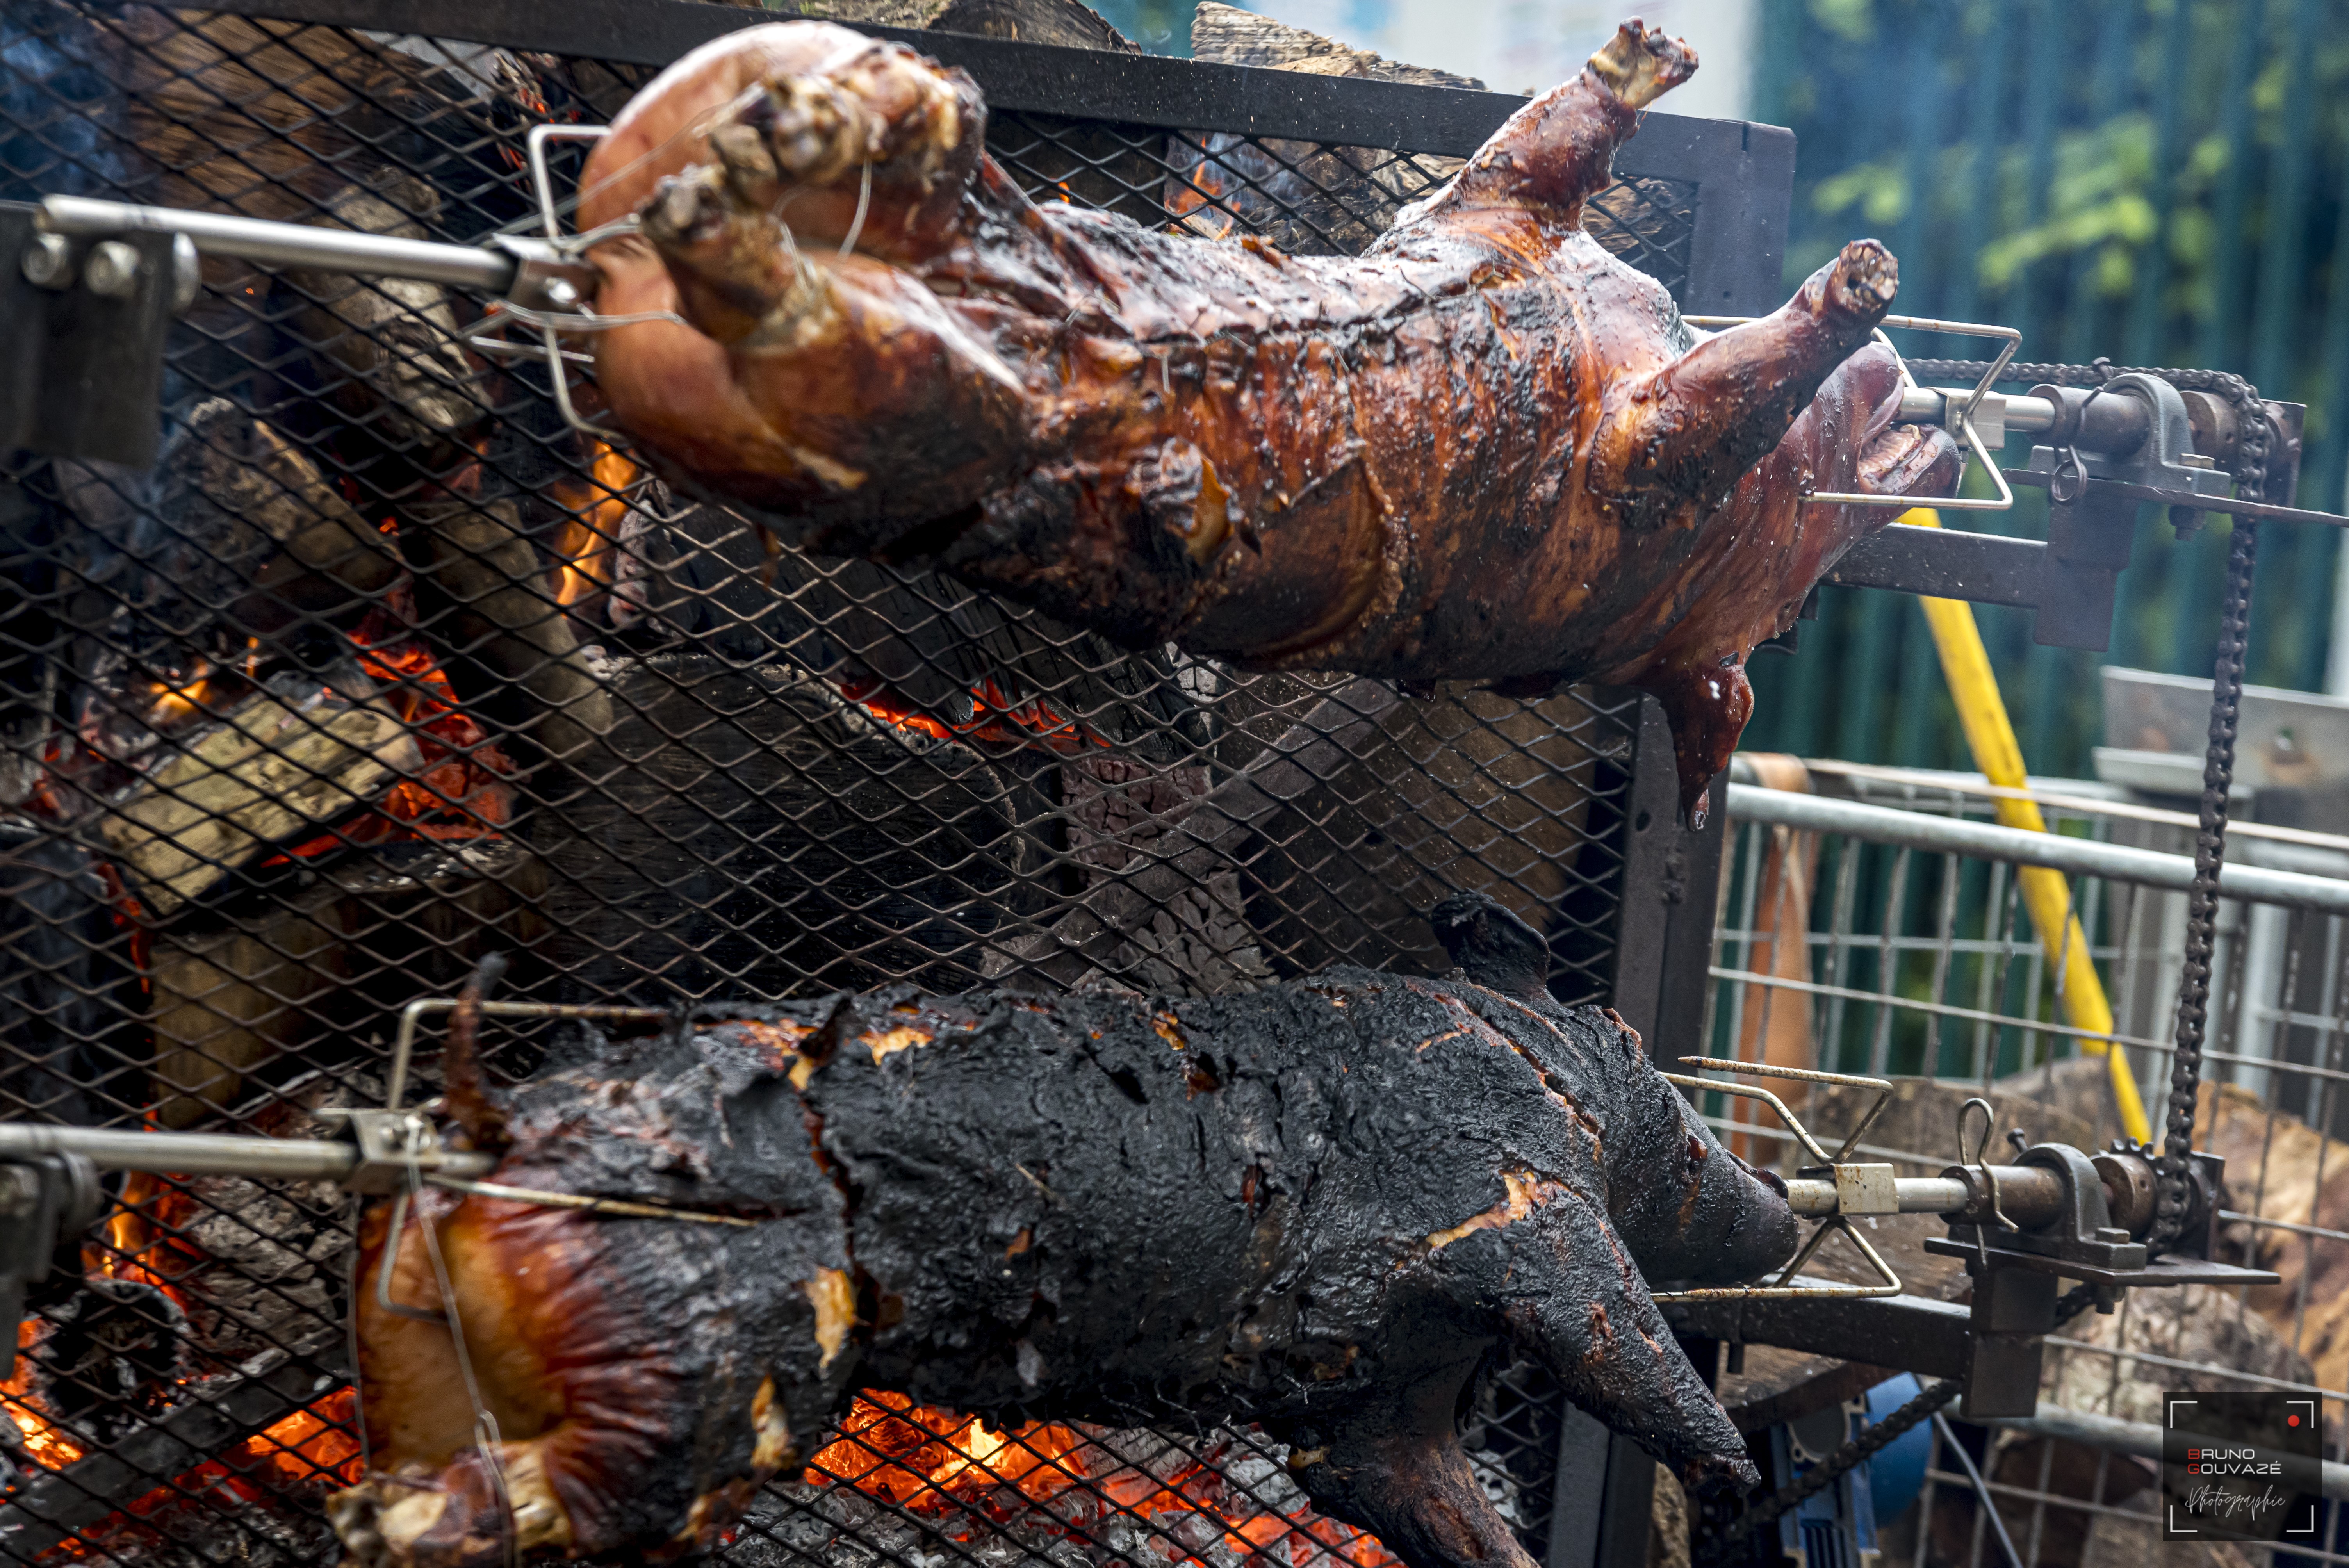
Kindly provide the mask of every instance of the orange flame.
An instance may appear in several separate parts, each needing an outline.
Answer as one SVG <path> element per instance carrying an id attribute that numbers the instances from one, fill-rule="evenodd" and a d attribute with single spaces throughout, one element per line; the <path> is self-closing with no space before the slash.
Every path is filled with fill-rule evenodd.
<path id="1" fill-rule="evenodd" d="M 34 1368 L 30 1353 L 38 1344 L 46 1326 L 37 1319 L 28 1316 L 19 1321 L 16 1338 L 17 1357 L 14 1375 L 0 1386 L 0 1408 L 14 1421 L 24 1437 L 26 1451 L 36 1463 L 54 1470 L 81 1459 L 86 1451 L 80 1443 L 50 1420 L 47 1401 L 30 1387 Z"/>
<path id="2" fill-rule="evenodd" d="M 554 546 L 559 562 L 554 586 L 555 602 L 565 610 L 583 609 L 612 586 L 619 536 L 629 509 L 627 491 L 642 472 L 635 462 L 608 443 L 593 442 L 588 480 L 560 479 L 550 487 L 554 498 L 572 512 Z"/>
<path id="3" fill-rule="evenodd" d="M 212 717 L 223 717 L 215 709 L 222 694 L 210 662 L 199 656 L 193 671 L 184 676 L 152 682 L 150 686 L 150 701 L 147 717 L 149 728 L 169 729 L 199 716 Z"/>
<path id="4" fill-rule="evenodd" d="M 1007 1434 L 973 1417 L 917 1405 L 902 1394 L 870 1389 L 856 1397 L 836 1439 L 810 1460 L 811 1476 L 847 1484 L 910 1511 L 936 1518 L 972 1511 L 1000 1524 L 1018 1512 L 1033 1524 L 1040 1504 L 1050 1529 L 1076 1539 L 1113 1511 L 1132 1516 L 1152 1530 L 1159 1555 L 1171 1564 L 1201 1565 L 1205 1545 L 1186 1532 L 1187 1544 L 1157 1527 L 1161 1514 L 1220 1523 L 1224 1546 L 1244 1557 L 1299 1568 L 1324 1554 L 1345 1568 L 1396 1568 L 1400 1562 L 1371 1536 L 1303 1509 L 1284 1514 L 1257 1501 L 1206 1460 L 1193 1459 L 1164 1480 L 1134 1467 L 1074 1427 L 1032 1422 Z"/>
<path id="5" fill-rule="evenodd" d="M 365 1470 L 361 1446 L 355 1433 L 357 1390 L 346 1384 L 282 1418 L 221 1456 L 157 1486 L 87 1531 L 42 1554 L 45 1561 L 90 1556 L 93 1542 L 127 1528 L 146 1529 L 145 1522 L 173 1507 L 260 1502 L 267 1492 L 295 1487 L 356 1484 Z M 179 1236 L 179 1228 L 194 1213 L 194 1198 L 172 1179 L 136 1171 L 127 1179 L 121 1199 L 102 1224 L 102 1240 L 85 1247 L 84 1267 L 93 1274 L 153 1285 L 185 1308 L 188 1304 L 174 1281 L 202 1261 L 202 1253 Z M 0 1405 L 24 1433 L 28 1454 L 44 1469 L 60 1469 L 85 1457 L 85 1446 L 48 1419 L 46 1403 L 31 1389 L 32 1358 L 20 1354 L 16 1375 L 0 1387 Z M 45 1326 L 28 1317 L 18 1327 L 20 1352 L 36 1346 Z"/>
<path id="6" fill-rule="evenodd" d="M 83 1266 L 92 1274 L 149 1284 L 161 1290 L 184 1310 L 187 1304 L 171 1279 L 195 1261 L 198 1255 L 173 1233 L 174 1227 L 192 1215 L 194 1202 L 184 1189 L 147 1172 L 130 1173 L 118 1205 L 102 1224 L 103 1241 L 84 1247 Z M 26 1449 L 36 1463 L 53 1470 L 79 1460 L 87 1451 L 82 1442 L 51 1419 L 52 1411 L 44 1397 L 34 1388 L 35 1361 L 30 1354 L 40 1343 L 47 1326 L 28 1316 L 17 1325 L 17 1364 L 12 1377 L 0 1386 L 0 1407 L 25 1435 Z"/>

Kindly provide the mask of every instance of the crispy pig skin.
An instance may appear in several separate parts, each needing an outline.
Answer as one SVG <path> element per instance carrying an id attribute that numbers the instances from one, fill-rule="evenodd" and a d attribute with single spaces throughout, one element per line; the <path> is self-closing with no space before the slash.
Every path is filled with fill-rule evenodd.
<path id="1" fill-rule="evenodd" d="M 1790 1256 L 1797 1229 L 1781 1192 L 1718 1145 L 1611 1012 L 1560 1006 L 1542 993 L 1347 969 L 1256 994 L 1212 999 L 883 993 L 704 1013 L 650 1041 L 586 1041 L 580 1061 L 502 1092 L 478 1126 L 505 1141 L 495 1182 L 755 1218 L 748 1228 L 630 1217 L 434 1191 L 423 1199 L 495 1433 L 493 1473 L 443 1326 L 390 1314 L 362 1290 L 357 1331 L 376 1472 L 336 1501 L 335 1517 L 356 1562 L 402 1568 L 470 1568 L 503 1560 L 506 1495 L 525 1553 L 660 1556 L 709 1545 L 769 1475 L 802 1465 L 853 1388 L 884 1387 L 1009 1425 L 1021 1419 L 1260 1421 L 1294 1449 L 1290 1465 L 1321 1509 L 1371 1531 L 1416 1568 L 1532 1564 L 1472 1476 L 1454 1424 L 1473 1377 L 1510 1353 L 1539 1359 L 1579 1404 L 1698 1484 L 1753 1482 L 1743 1442 L 1660 1318 L 1646 1280 L 1742 1281 Z M 440 1300 L 423 1223 L 398 1238 L 394 1300 L 429 1309 Z M 364 1280 L 373 1281 L 387 1241 L 381 1204 L 364 1230 Z"/>
<path id="2" fill-rule="evenodd" d="M 805 21 L 747 29 L 694 52 L 642 91 L 592 157 L 582 185 L 583 227 L 642 214 L 642 232 L 598 247 L 605 314 L 667 313 L 596 336 L 598 376 L 616 418 L 678 483 L 765 510 L 804 549 L 934 566 L 1142 647 L 1170 643 L 1244 666 L 1342 669 L 1402 680 L 1485 679 L 1522 692 L 1596 677 L 1652 689 L 1674 718 L 1688 801 L 1724 765 L 1752 702 L 1742 665 L 1755 645 L 1791 624 L 1810 585 L 1889 510 L 1801 505 L 1804 490 L 1940 492 L 1956 478 L 1957 452 L 1944 432 L 1891 427 L 1899 387 L 1891 356 L 1868 339 L 1894 294 L 1898 269 L 1874 241 L 1855 242 L 1773 315 L 1713 335 L 1689 326 L 1661 285 L 1608 255 L 1579 224 L 1642 106 L 1695 69 L 1689 49 L 1633 20 L 1576 78 L 1529 102 L 1451 180 L 1358 258 L 1289 257 L 1262 243 L 1144 230 L 1124 217 L 1030 201 L 983 150 L 985 108 L 968 77 L 840 28 Z"/>

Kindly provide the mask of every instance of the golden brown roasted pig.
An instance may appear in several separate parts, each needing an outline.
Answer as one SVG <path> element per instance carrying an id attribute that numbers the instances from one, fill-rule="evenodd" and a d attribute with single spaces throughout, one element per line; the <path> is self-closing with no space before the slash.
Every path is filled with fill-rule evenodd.
<path id="1" fill-rule="evenodd" d="M 605 314 L 669 313 L 601 335 L 597 370 L 616 418 L 674 478 L 768 512 L 803 548 L 927 564 L 1139 645 L 1168 643 L 1249 667 L 1340 668 L 1402 679 L 1486 679 L 1520 692 L 1591 677 L 1649 688 L 1673 717 L 1687 799 L 1723 765 L 1752 704 L 1742 665 L 1755 643 L 1790 624 L 1811 583 L 1887 511 L 1803 504 L 1807 490 L 1909 492 L 1954 477 L 1957 452 L 1943 432 L 1897 426 L 1897 366 L 1869 338 L 1895 293 L 1894 260 L 1875 242 L 1852 242 L 1774 315 L 1712 335 L 1688 326 L 1661 284 L 1607 255 L 1578 223 L 1642 107 L 1695 69 L 1689 49 L 1633 20 L 1571 81 L 1529 102 L 1450 181 L 1358 258 L 1289 258 L 1255 240 L 1210 241 L 1026 198 L 983 150 L 984 105 L 967 77 L 836 26 L 800 21 L 739 32 L 678 62 L 635 99 L 592 158 L 583 183 L 583 228 L 642 214 L 641 233 L 600 246 Z"/>

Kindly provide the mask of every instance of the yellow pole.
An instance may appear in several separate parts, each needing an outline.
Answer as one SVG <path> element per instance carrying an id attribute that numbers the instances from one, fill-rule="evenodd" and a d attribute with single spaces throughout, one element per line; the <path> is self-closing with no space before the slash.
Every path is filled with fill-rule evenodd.
<path id="1" fill-rule="evenodd" d="M 2045 952 L 2060 975 L 2059 1005 L 2066 1024 L 2090 1033 L 2079 1042 L 2084 1051 L 2106 1057 L 2116 1109 L 2127 1134 L 2141 1142 L 2151 1138 L 2143 1103 L 2124 1050 L 2112 1048 L 2113 1016 L 2063 873 L 2048 867 L 2018 867 L 2017 875 L 2022 898 Z M 2023 759 L 1970 604 L 1966 602 L 1920 596 L 1975 764 L 1993 786 L 2018 790 L 2027 787 Z M 2037 803 L 2024 798 L 1995 800 L 1997 819 L 2010 828 L 2044 833 L 2047 828 Z M 1940 527 L 1937 512 L 1923 508 L 1908 511 L 1898 521 L 1913 526 Z"/>

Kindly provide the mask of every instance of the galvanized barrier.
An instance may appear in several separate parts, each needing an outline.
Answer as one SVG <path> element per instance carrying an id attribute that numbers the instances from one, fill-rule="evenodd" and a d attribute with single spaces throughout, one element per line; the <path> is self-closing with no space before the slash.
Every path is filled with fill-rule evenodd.
<path id="1" fill-rule="evenodd" d="M 2052 832 L 2024 833 L 1989 822 L 1994 794 L 1977 777 L 1817 764 L 1805 777 L 1743 761 L 1727 794 L 1731 838 L 1707 1006 L 1710 1055 L 1919 1080 L 1918 1101 L 1948 1109 L 1965 1096 L 1990 1096 L 2001 1120 L 2041 1138 L 2103 1142 L 2125 1131 L 2099 1047 L 2120 1052 L 2150 1102 L 2165 1092 L 2193 830 L 2184 814 L 2093 781 L 2033 779 Z M 1938 1429 L 1921 1509 L 1886 1540 L 1887 1560 L 1950 1568 L 2003 1563 L 1999 1524 L 2023 1564 L 2134 1563 L 2162 1548 L 2144 1449 L 2159 1425 L 2159 1389 L 2256 1389 L 2305 1393 L 2319 1399 L 2335 1459 L 2349 1427 L 2349 841 L 2251 822 L 2230 836 L 2197 1145 L 2229 1155 L 2222 1257 L 2282 1272 L 2282 1285 L 2230 1294 L 2205 1287 L 2131 1294 L 2116 1317 L 2082 1316 L 2052 1339 L 2040 1418 L 1994 1434 L 1954 1421 Z M 2033 927 L 2019 889 L 2019 867 L 2059 869 L 2114 1024 L 2105 1036 L 2065 1021 L 2066 949 Z M 1921 1117 L 1861 1145 L 1909 1175 L 1959 1163 L 1956 1125 Z M 2290 1549 L 2306 1562 L 2343 1562 L 2349 1482 L 2326 1473 L 2322 1534 Z M 1783 1134 L 1720 1103 L 1713 1123 L 1754 1158 L 1776 1159 Z M 1762 774 L 1816 791 L 1762 787 Z"/>

